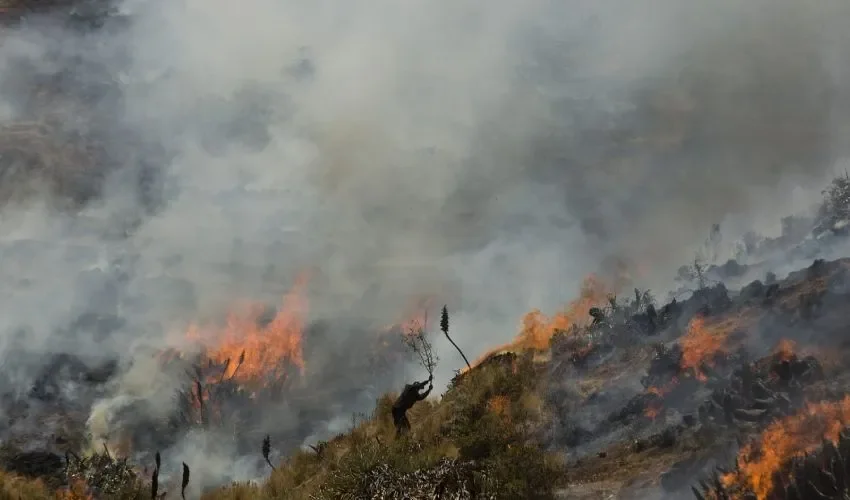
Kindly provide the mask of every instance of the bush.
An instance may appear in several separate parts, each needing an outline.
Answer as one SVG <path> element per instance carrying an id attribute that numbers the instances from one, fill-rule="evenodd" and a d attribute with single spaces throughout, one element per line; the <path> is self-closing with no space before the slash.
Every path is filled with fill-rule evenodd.
<path id="1" fill-rule="evenodd" d="M 541 449 L 535 438 L 546 419 L 541 397 L 540 374 L 531 357 L 508 354 L 494 357 L 455 379 L 440 402 L 424 401 L 414 406 L 408 414 L 413 428 L 409 434 L 397 439 L 391 416 L 391 407 L 396 395 L 388 394 L 379 399 L 370 418 L 353 419 L 351 429 L 346 433 L 315 445 L 313 450 L 297 452 L 278 467 L 263 485 L 237 484 L 206 493 L 203 500 L 272 499 L 276 500 L 433 498 L 435 494 L 461 498 L 550 499 L 562 466 L 555 458 Z"/>
<path id="2" fill-rule="evenodd" d="M 408 414 L 413 427 L 409 434 L 396 439 L 390 408 L 396 395 L 390 394 L 380 397 L 370 418 L 354 418 L 350 431 L 314 446 L 312 450 L 297 452 L 274 470 L 264 484 L 234 484 L 203 494 L 203 500 L 288 500 L 394 498 L 433 498 L 434 494 L 461 498 L 550 499 L 561 468 L 558 461 L 539 447 L 535 438 L 545 419 L 538 369 L 531 357 L 509 354 L 492 358 L 455 380 L 440 402 L 426 401 L 417 404 Z M 103 453 L 72 461 L 69 471 L 73 486 L 60 492 L 65 499 L 85 498 L 86 489 L 93 489 L 118 499 L 147 498 L 148 490 L 121 460 L 114 460 Z M 55 493 L 41 481 L 24 480 L 12 475 L 0 475 L 0 499 L 35 500 L 57 498 Z"/>
<path id="3" fill-rule="evenodd" d="M 553 487 L 562 471 L 562 464 L 542 451 L 539 447 L 530 445 L 512 445 L 487 461 L 487 468 L 498 492 L 498 497 L 506 499 L 548 499 L 554 497 Z"/>
<path id="4" fill-rule="evenodd" d="M 827 189 L 823 191 L 824 199 L 818 211 L 815 232 L 819 233 L 827 231 L 845 231 L 850 227 L 847 223 L 850 218 L 850 176 L 845 173 L 845 175 L 834 178 Z"/>

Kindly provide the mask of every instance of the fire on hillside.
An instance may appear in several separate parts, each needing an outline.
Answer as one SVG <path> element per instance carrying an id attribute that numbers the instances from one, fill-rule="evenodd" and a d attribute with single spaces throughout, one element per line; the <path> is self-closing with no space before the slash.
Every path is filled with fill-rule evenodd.
<path id="1" fill-rule="evenodd" d="M 276 401 L 290 387 L 303 377 L 306 369 L 303 350 L 304 333 L 309 304 L 304 291 L 309 277 L 305 274 L 297 278 L 292 288 L 283 298 L 280 307 L 267 319 L 268 310 L 263 304 L 253 303 L 241 304 L 229 312 L 223 325 L 211 324 L 193 324 L 188 327 L 180 343 L 192 347 L 183 351 L 173 348 L 163 352 L 160 357 L 163 363 L 183 362 L 190 365 L 191 387 L 180 393 L 180 411 L 184 423 L 206 425 L 223 423 L 224 416 L 253 400 Z"/>

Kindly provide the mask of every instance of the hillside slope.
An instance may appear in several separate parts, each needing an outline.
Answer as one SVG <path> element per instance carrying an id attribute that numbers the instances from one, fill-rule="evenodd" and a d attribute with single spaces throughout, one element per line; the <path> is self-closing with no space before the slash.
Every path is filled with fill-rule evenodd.
<path id="1" fill-rule="evenodd" d="M 412 433 L 396 438 L 390 414 L 393 395 L 382 396 L 371 415 L 354 416 L 349 431 L 289 456 L 261 484 L 236 484 L 204 493 L 204 499 L 429 498 L 694 498 L 692 485 L 706 492 L 704 498 L 725 498 L 712 492 L 712 483 L 699 483 L 720 467 L 734 466 L 740 442 L 739 468 L 716 478 L 731 498 L 795 498 L 777 495 L 788 470 L 810 470 L 794 465 L 796 456 L 818 449 L 825 437 L 839 442 L 838 430 L 850 423 L 850 372 L 846 368 L 849 319 L 845 306 L 850 292 L 850 258 L 831 262 L 819 261 L 779 282 L 753 282 L 738 292 L 729 292 L 722 284 L 697 290 L 690 299 L 656 308 L 644 293 L 627 302 L 611 297 L 606 306 L 594 309 L 595 322 L 554 332 L 549 349 L 497 352 L 456 377 L 443 395 L 418 404 L 410 412 Z M 60 457 L 8 448 L 0 453 L 5 474 L 0 479 L 0 498 L 150 498 L 152 470 L 140 470 L 103 452 L 83 457 Z M 182 485 L 164 477 L 156 492 L 176 499 Z"/>
<path id="2" fill-rule="evenodd" d="M 850 373 L 844 367 L 846 333 L 850 320 L 843 307 L 850 292 L 850 259 L 827 263 L 820 261 L 776 284 L 753 283 L 734 295 L 721 286 L 697 291 L 691 299 L 650 312 L 634 303 L 608 306 L 604 322 L 555 335 L 550 353 L 521 352 L 495 355 L 456 379 L 440 400 L 418 405 L 410 415 L 414 433 L 407 439 L 395 439 L 389 412 L 391 396 L 380 399 L 372 416 L 353 422 L 352 430 L 284 462 L 263 485 L 236 485 L 205 495 L 209 499 L 264 498 L 552 498 L 598 498 L 610 494 L 621 498 L 692 497 L 690 487 L 717 465 L 732 465 L 737 443 L 756 436 L 771 423 L 791 418 L 815 401 L 827 405 L 841 401 L 850 386 Z M 822 437 L 816 431 L 805 446 L 819 446 Z M 840 417 L 828 425 L 849 424 Z"/>

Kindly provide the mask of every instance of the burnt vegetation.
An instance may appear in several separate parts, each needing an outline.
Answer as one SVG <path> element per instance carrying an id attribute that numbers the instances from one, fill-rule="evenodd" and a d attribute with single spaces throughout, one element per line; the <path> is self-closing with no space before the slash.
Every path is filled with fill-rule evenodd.
<path id="1" fill-rule="evenodd" d="M 820 253 L 846 243 L 850 230 L 850 177 L 845 174 L 832 180 L 815 215 L 782 219 L 782 235 L 770 239 L 751 232 L 739 242 L 737 259 L 719 263 L 720 226 L 713 226 L 703 251 L 677 272 L 680 289 L 664 303 L 644 288 L 595 298 L 571 324 L 552 327 L 546 348 L 505 349 L 473 364 L 456 344 L 447 307 L 441 309 L 439 329 L 464 362 L 442 396 L 421 401 L 409 409 L 410 431 L 399 435 L 392 417 L 393 392 L 377 398 L 372 413 L 353 417 L 349 430 L 302 447 L 304 437 L 315 434 L 313 424 L 332 418 L 328 402 L 341 403 L 366 381 L 355 379 L 335 393 L 325 395 L 320 372 L 304 382 L 293 365 L 275 366 L 275 377 L 250 387 L 238 377 L 245 368 L 247 351 L 218 362 L 204 356 L 171 358 L 161 369 L 180 373 L 184 386 L 175 393 L 175 411 L 158 421 L 135 422 L 130 442 L 133 460 L 82 434 L 82 430 L 34 422 L 24 435 L 8 439 L 0 449 L 0 499 L 190 498 L 193 466 L 159 453 L 192 430 L 233 437 L 236 453 L 254 456 L 268 477 L 262 483 L 232 484 L 200 492 L 204 500 L 271 499 L 496 499 L 601 498 L 626 488 L 648 488 L 704 500 L 739 499 L 775 500 L 844 499 L 850 497 L 850 414 L 850 410 L 823 411 L 843 402 L 850 392 L 848 358 L 850 260 L 821 261 Z M 96 198 L 102 182 L 119 160 L 108 147 L 109 121 L 98 113 L 121 106 L 112 83 L 94 91 L 95 79 L 112 80 L 79 61 L 90 74 L 85 83 L 72 71 L 50 76 L 25 65 L 13 69 L 36 83 L 12 123 L 0 126 L 0 204 L 29 196 L 34 178 L 45 185 L 64 208 L 78 208 Z M 37 412 L 84 427 L 86 412 L 62 391 L 68 382 L 99 394 L 119 370 L 115 362 L 93 367 L 70 355 L 56 355 L 35 380 L 30 393 L 3 401 L 6 436 Z M 402 333 L 386 348 L 387 333 L 366 350 L 376 354 L 354 366 L 340 356 L 325 363 L 344 365 L 346 375 L 364 372 L 381 379 L 402 361 L 411 360 L 432 376 L 439 362 L 425 324 Z M 49 11 L 78 29 L 102 29 L 111 11 L 111 1 L 0 1 L 2 22 L 15 25 L 35 13 Z M 816 418 L 824 429 L 786 446 L 769 439 L 801 414 Z M 151 160 L 139 160 L 135 189 L 148 206 L 156 206 L 158 174 Z M 293 408 L 300 428 L 271 433 L 259 425 L 269 417 L 262 410 L 277 405 Z M 805 260 L 813 264 L 784 278 L 767 271 L 781 266 L 771 259 L 779 252 L 787 262 Z M 165 157 L 167 153 L 133 137 L 138 158 Z M 86 326 L 108 336 L 112 317 L 81 317 Z M 310 337 L 318 344 L 333 341 L 332 328 L 313 324 Z M 81 131 L 67 125 L 77 120 L 91 124 Z M 52 61 L 60 57 L 58 48 L 45 56 Z M 764 456 L 776 456 L 775 463 L 764 464 Z"/>
<path id="2" fill-rule="evenodd" d="M 472 364 L 458 348 L 463 365 L 441 397 L 423 400 L 408 409 L 409 432 L 397 433 L 392 408 L 397 394 L 381 396 L 371 414 L 356 416 L 347 431 L 296 452 L 298 433 L 256 433 L 263 403 L 286 402 L 301 409 L 303 422 L 323 414 L 309 404 L 317 386 L 304 385 L 296 366 L 283 360 L 271 379 L 252 385 L 240 378 L 250 354 L 245 351 L 219 362 L 204 356 L 164 356 L 163 369 L 184 373 L 185 387 L 177 393 L 176 411 L 164 422 L 151 423 L 145 438 L 132 442 L 132 449 L 156 451 L 191 429 L 234 435 L 238 453 L 252 454 L 270 475 L 264 484 L 236 484 L 203 492 L 204 499 L 425 498 L 490 499 L 581 497 L 581 489 L 599 486 L 589 494 L 606 494 L 606 485 L 662 478 L 655 486 L 675 495 L 692 494 L 701 499 L 764 498 L 752 489 L 754 465 L 767 451 L 751 444 L 783 422 L 811 410 L 810 403 L 835 404 L 848 394 L 850 373 L 844 372 L 845 332 L 850 320 L 840 309 L 850 291 L 850 261 L 817 261 L 783 279 L 767 275 L 735 290 L 710 277 L 713 269 L 698 258 L 678 274 L 691 290 L 661 305 L 650 291 L 636 288 L 629 294 L 591 293 L 570 323 L 534 324 L 551 329 L 547 348 L 506 349 Z M 117 498 L 185 498 L 190 493 L 190 463 L 164 463 L 158 452 L 148 459 L 132 461 L 106 449 L 85 453 L 83 437 L 43 451 L 9 445 L 0 455 L 4 491 L 16 498 L 47 498 L 57 494 Z M 770 499 L 841 498 L 846 489 L 847 433 L 784 449 L 770 476 Z M 29 399 L 63 407 L 59 379 L 96 386 L 111 379 L 115 366 L 92 368 L 61 355 L 38 379 Z M 424 322 L 385 332 L 376 345 L 376 356 L 401 355 L 432 375 L 438 360 L 432 343 L 437 339 Z M 826 194 L 821 220 L 834 209 L 832 228 L 840 235 L 842 176 Z M 850 424 L 850 411 L 823 415 L 830 427 Z M 439 319 L 440 332 L 457 348 L 449 334 L 450 316 L 444 306 Z M 390 335 L 395 340 L 392 349 L 379 348 Z M 272 451 L 281 450 L 281 462 Z"/>
<path id="3" fill-rule="evenodd" d="M 298 401 L 303 395 L 294 376 L 277 376 L 272 383 L 249 389 L 238 379 L 246 354 L 217 363 L 201 358 L 174 358 L 172 369 L 185 371 L 186 388 L 178 394 L 178 410 L 165 425 L 153 429 L 159 440 L 140 441 L 133 446 L 169 444 L 168 432 L 176 436 L 190 428 L 233 432 L 270 475 L 263 484 L 235 484 L 203 492 L 204 499 L 425 498 L 487 499 L 540 498 L 579 498 L 612 493 L 612 484 L 629 483 L 702 499 L 745 498 L 842 498 L 845 491 L 846 433 L 829 440 L 819 434 L 796 448 L 787 449 L 769 474 L 773 483 L 768 497 L 754 492 L 750 476 L 764 451 L 754 444 L 779 423 L 810 411 L 810 403 L 835 404 L 848 394 L 850 375 L 843 370 L 844 337 L 835 334 L 850 325 L 850 318 L 837 311 L 849 293 L 850 263 L 844 261 L 819 261 L 780 280 L 774 276 L 751 282 L 737 291 L 698 276 L 706 270 L 700 263 L 693 292 L 661 305 L 649 290 L 634 289 L 629 295 L 601 295 L 567 328 L 554 328 L 547 348 L 498 351 L 458 372 L 441 398 L 421 401 L 409 409 L 410 431 L 398 435 L 392 417 L 393 393 L 381 397 L 370 415 L 355 416 L 348 431 L 298 450 L 288 435 L 256 435 L 251 429 L 258 393 L 266 400 Z M 6 489 L 23 498 L 41 498 L 59 492 L 115 498 L 169 498 L 188 495 L 190 464 L 182 464 L 182 481 L 162 484 L 158 452 L 148 468 L 104 451 L 82 454 L 79 447 L 69 454 L 12 450 L 2 455 Z M 422 371 L 432 373 L 437 361 L 427 323 L 397 333 L 398 346 Z M 824 414 L 822 420 L 832 426 L 850 424 L 850 412 Z M 450 317 L 444 308 L 439 327 L 447 336 Z M 283 453 L 279 463 L 273 455 L 273 448 Z M 168 476 L 180 478 L 178 466 Z M 49 377 L 39 383 L 49 388 Z"/>

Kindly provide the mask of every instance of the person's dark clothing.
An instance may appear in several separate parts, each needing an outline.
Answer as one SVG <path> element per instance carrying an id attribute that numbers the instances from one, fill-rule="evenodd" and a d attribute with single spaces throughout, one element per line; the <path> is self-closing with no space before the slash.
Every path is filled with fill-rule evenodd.
<path id="1" fill-rule="evenodd" d="M 393 420 L 398 435 L 402 434 L 410 429 L 410 424 L 407 418 L 406 413 L 416 402 L 421 401 L 428 397 L 433 387 L 430 384 L 430 378 L 429 380 L 406 385 L 392 407 L 392 412 Z M 427 384 L 429 384 L 428 389 L 420 394 L 420 392 Z"/>
<path id="2" fill-rule="evenodd" d="M 597 325 L 601 324 L 605 322 L 605 313 L 598 307 L 592 307 L 589 311 L 589 315 L 593 318 L 592 325 Z"/>

